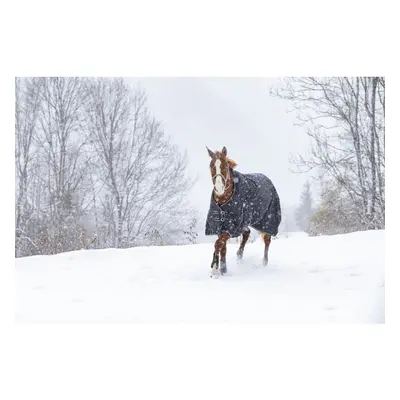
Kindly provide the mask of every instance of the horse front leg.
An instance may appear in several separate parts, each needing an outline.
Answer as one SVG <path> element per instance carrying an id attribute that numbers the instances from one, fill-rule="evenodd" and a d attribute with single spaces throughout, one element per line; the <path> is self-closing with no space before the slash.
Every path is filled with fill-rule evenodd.
<path id="1" fill-rule="evenodd" d="M 214 246 L 214 250 L 213 259 L 211 266 L 212 271 L 211 274 L 212 276 L 218 274 L 219 262 L 219 258 L 221 254 L 221 272 L 222 274 L 226 273 L 227 269 L 226 262 L 226 254 L 227 250 L 226 248 L 226 244 L 229 238 L 229 234 L 227 232 L 223 232 L 216 241 Z"/>
<path id="2" fill-rule="evenodd" d="M 227 249 L 227 242 L 225 241 L 221 249 L 221 253 L 220 251 L 221 257 L 221 266 L 220 270 L 221 274 L 225 274 L 227 271 L 226 257 Z"/>
<path id="3" fill-rule="evenodd" d="M 263 261 L 263 265 L 266 266 L 268 263 L 268 254 L 269 248 L 271 241 L 271 235 L 263 233 L 263 237 L 265 245 Z"/>
<path id="4" fill-rule="evenodd" d="M 237 260 L 239 261 L 242 259 L 245 246 L 250 236 L 250 230 L 251 229 L 247 228 L 243 231 L 240 246 L 237 252 Z"/>

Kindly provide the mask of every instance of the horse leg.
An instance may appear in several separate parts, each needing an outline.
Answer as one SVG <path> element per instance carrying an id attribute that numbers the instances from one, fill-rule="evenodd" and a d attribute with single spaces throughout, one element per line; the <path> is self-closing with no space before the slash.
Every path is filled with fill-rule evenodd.
<path id="1" fill-rule="evenodd" d="M 226 257 L 227 249 L 227 244 L 228 243 L 224 242 L 223 246 L 221 249 L 221 266 L 220 270 L 221 274 L 225 274 L 227 271 Z"/>
<path id="2" fill-rule="evenodd" d="M 264 233 L 263 236 L 264 241 L 265 245 L 264 255 L 263 260 L 263 264 L 265 267 L 268 263 L 268 252 L 271 241 L 271 235 Z"/>
<path id="3" fill-rule="evenodd" d="M 216 275 L 219 265 L 219 255 L 221 252 L 221 273 L 225 273 L 226 271 L 226 243 L 229 238 L 229 234 L 227 232 L 223 232 L 216 241 L 214 247 L 213 261 L 211 266 L 212 270 L 212 275 Z"/>
<path id="4" fill-rule="evenodd" d="M 242 259 L 245 246 L 249 238 L 250 234 L 250 229 L 248 228 L 246 228 L 242 234 L 242 238 L 239 249 L 238 248 L 237 255 L 237 259 L 240 260 Z"/>

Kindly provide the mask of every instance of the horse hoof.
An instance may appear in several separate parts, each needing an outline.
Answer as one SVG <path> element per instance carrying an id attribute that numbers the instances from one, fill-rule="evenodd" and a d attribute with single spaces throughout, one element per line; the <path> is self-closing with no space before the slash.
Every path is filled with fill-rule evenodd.
<path id="1" fill-rule="evenodd" d="M 217 263 L 214 263 L 211 268 L 211 277 L 217 275 L 219 272 Z"/>
<path id="2" fill-rule="evenodd" d="M 221 274 L 222 275 L 227 273 L 227 266 L 222 264 L 220 268 L 220 272 Z"/>
<path id="3" fill-rule="evenodd" d="M 219 271 L 221 270 L 212 270 L 210 274 L 210 278 L 213 278 L 218 279 L 219 276 L 221 272 Z"/>
<path id="4" fill-rule="evenodd" d="M 264 265 L 262 266 L 267 266 L 268 264 L 268 259 L 265 259 L 264 257 L 262 264 Z"/>

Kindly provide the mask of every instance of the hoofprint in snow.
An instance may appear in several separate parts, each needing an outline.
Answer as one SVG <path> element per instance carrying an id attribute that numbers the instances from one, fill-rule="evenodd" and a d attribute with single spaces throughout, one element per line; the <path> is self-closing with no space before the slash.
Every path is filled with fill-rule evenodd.
<path id="1" fill-rule="evenodd" d="M 282 237 L 271 242 L 268 267 L 261 267 L 261 260 L 264 246 L 261 240 L 247 244 L 241 265 L 236 263 L 237 244 L 228 244 L 228 274 L 217 279 L 210 279 L 210 264 L 214 246 L 210 243 L 187 246 L 155 247 L 125 249 L 113 249 L 71 252 L 53 256 L 35 256 L 16 260 L 17 307 L 16 320 L 20 322 L 247 322 L 288 323 L 338 322 L 345 323 L 384 323 L 384 231 L 368 231 L 336 236 L 312 237 L 298 234 L 288 238 Z"/>

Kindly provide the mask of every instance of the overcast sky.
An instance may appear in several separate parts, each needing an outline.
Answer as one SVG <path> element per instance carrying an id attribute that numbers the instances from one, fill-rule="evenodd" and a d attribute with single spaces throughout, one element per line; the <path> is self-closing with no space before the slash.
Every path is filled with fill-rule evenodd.
<path id="1" fill-rule="evenodd" d="M 290 103 L 270 96 L 269 91 L 270 85 L 277 83 L 278 79 L 254 78 L 128 78 L 131 84 L 139 84 L 147 92 L 149 109 L 163 124 L 165 131 L 182 150 L 187 149 L 189 160 L 189 170 L 192 175 L 198 176 L 198 180 L 190 195 L 191 202 L 204 216 L 208 210 L 212 184 L 209 169 L 209 157 L 206 150 L 206 146 L 213 150 L 219 150 L 226 145 L 230 157 L 238 163 L 237 170 L 243 173 L 259 172 L 267 175 L 275 185 L 283 205 L 292 206 L 298 204 L 301 188 L 307 177 L 290 172 L 289 157 L 291 153 L 304 152 L 308 144 L 308 139 L 301 127 L 293 126 L 295 115 L 286 111 L 290 108 Z"/>

